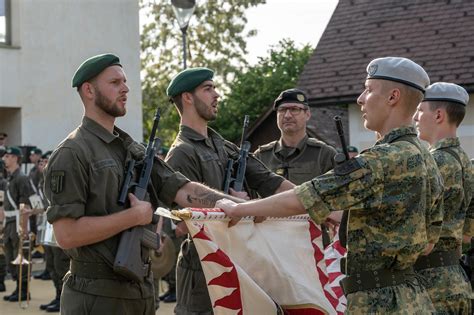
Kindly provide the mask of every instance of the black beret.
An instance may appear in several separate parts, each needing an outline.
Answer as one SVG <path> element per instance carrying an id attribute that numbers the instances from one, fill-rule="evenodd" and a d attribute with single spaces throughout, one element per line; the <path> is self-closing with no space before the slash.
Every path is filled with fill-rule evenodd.
<path id="1" fill-rule="evenodd" d="M 85 82 L 95 77 L 99 74 L 105 69 L 110 66 L 116 65 L 121 66 L 120 62 L 119 57 L 113 54 L 108 53 L 91 57 L 83 62 L 76 71 L 72 79 L 72 87 L 79 87 Z"/>
<path id="2" fill-rule="evenodd" d="M 298 89 L 289 89 L 280 93 L 280 94 L 274 102 L 274 109 L 275 109 L 279 106 L 286 103 L 299 103 L 308 106 L 308 101 L 306 96 L 304 92 Z"/>
<path id="3" fill-rule="evenodd" d="M 190 92 L 198 86 L 203 82 L 208 80 L 212 80 L 214 74 L 213 70 L 207 68 L 201 67 L 195 68 L 189 68 L 178 73 L 171 81 L 168 87 L 166 92 L 169 97 L 173 97 L 180 94 L 184 92 Z"/>

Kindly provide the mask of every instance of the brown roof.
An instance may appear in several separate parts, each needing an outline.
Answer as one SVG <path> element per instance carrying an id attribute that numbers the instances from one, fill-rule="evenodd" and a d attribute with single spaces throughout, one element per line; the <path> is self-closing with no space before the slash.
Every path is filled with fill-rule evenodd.
<path id="1" fill-rule="evenodd" d="M 307 91 L 311 105 L 324 105 L 354 102 L 361 91 L 366 74 L 365 69 L 368 63 L 375 58 L 389 56 L 399 56 L 409 58 L 423 66 L 431 78 L 431 82 L 446 81 L 462 85 L 470 92 L 474 92 L 474 1 L 470 0 L 375 0 L 339 0 L 339 3 L 313 55 L 308 62 L 298 82 L 298 87 Z"/>

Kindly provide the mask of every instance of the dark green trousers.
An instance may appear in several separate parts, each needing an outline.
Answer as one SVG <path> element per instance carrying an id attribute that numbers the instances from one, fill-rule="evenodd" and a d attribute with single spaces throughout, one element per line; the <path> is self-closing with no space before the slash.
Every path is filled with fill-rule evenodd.
<path id="1" fill-rule="evenodd" d="M 73 290 L 64 284 L 61 296 L 60 307 L 62 315 L 82 315 L 86 314 L 91 315 L 103 315 L 107 314 L 122 315 L 155 315 L 154 296 L 146 299 L 122 299 L 93 295 Z"/>

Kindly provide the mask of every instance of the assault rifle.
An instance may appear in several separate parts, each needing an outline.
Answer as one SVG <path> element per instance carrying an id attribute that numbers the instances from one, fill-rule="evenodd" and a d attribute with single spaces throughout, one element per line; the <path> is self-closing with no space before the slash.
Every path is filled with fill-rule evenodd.
<path id="1" fill-rule="evenodd" d="M 237 161 L 235 161 L 230 157 L 227 162 L 225 175 L 224 179 L 223 188 L 224 193 L 228 194 L 230 186 L 236 191 L 242 191 L 244 183 L 247 160 L 249 152 L 251 146 L 250 142 L 245 140 L 246 138 L 246 133 L 249 123 L 249 115 L 245 115 L 244 118 L 240 147 L 239 156 Z M 237 163 L 237 169 L 235 179 L 232 175 L 234 168 L 234 163 Z"/>
<path id="2" fill-rule="evenodd" d="M 344 131 L 341 118 L 340 116 L 336 116 L 333 118 L 335 123 L 340 143 L 342 148 L 342 152 L 337 153 L 334 158 L 336 165 L 342 164 L 350 159 L 344 135 Z M 343 213 L 341 221 L 339 230 L 339 234 L 340 242 L 343 247 L 346 247 L 347 243 L 348 216 L 348 212 L 346 209 Z"/>
<path id="3" fill-rule="evenodd" d="M 153 249 L 158 249 L 160 244 L 160 236 L 154 232 L 142 226 L 136 226 L 122 232 L 113 268 L 115 272 L 129 279 L 139 282 L 143 282 L 149 271 L 149 263 L 144 263 L 142 259 L 142 246 Z M 158 109 L 154 118 L 154 122 L 146 149 L 145 157 L 142 164 L 139 177 L 137 182 L 132 182 L 136 161 L 132 159 L 128 162 L 126 172 L 125 179 L 120 194 L 118 202 L 121 205 L 125 205 L 129 190 L 140 200 L 144 200 L 146 195 L 155 156 L 157 150 L 160 145 L 160 139 L 155 138 L 160 118 Z M 153 214 L 152 224 L 158 223 L 159 216 Z M 146 251 L 143 256 L 148 256 L 148 249 Z"/>

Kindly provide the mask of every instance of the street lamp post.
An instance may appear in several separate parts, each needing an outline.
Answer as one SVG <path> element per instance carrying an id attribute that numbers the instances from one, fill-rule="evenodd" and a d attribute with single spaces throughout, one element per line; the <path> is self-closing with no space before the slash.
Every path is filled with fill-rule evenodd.
<path id="1" fill-rule="evenodd" d="M 186 62 L 186 40 L 188 24 L 190 19 L 194 12 L 196 4 L 196 0 L 171 0 L 172 6 L 182 33 L 183 55 L 183 69 L 187 69 Z"/>

